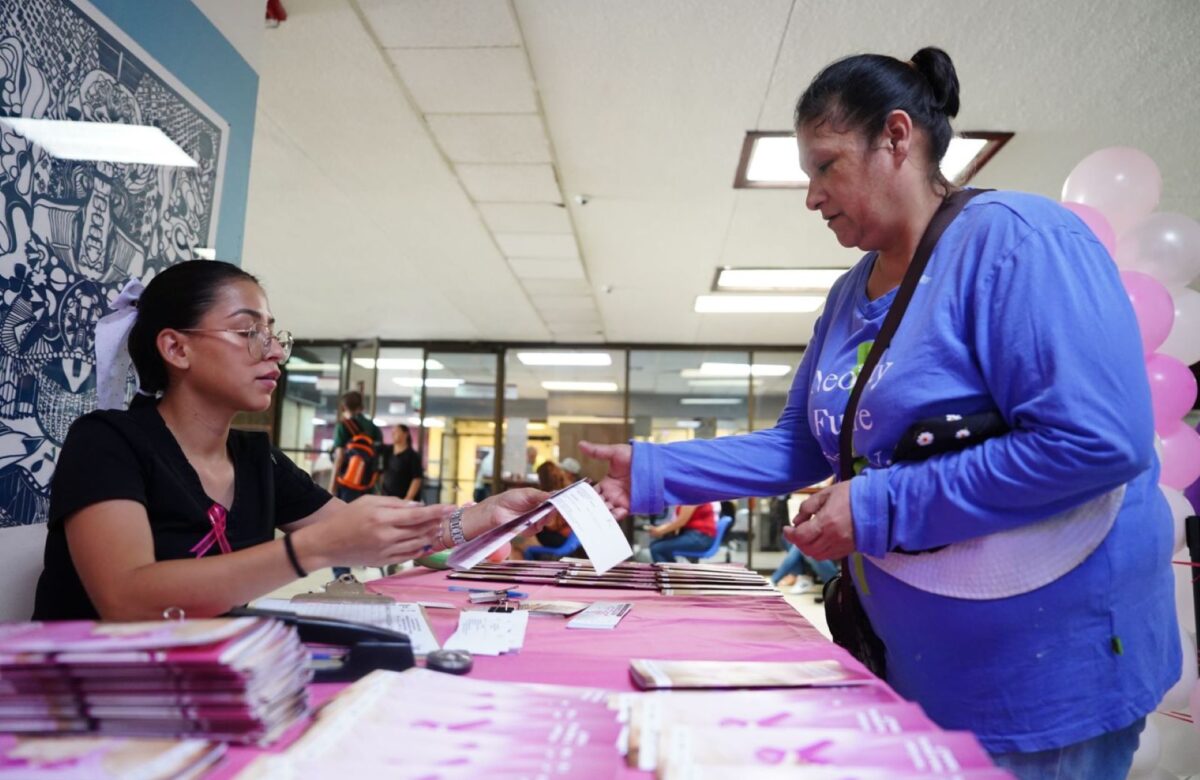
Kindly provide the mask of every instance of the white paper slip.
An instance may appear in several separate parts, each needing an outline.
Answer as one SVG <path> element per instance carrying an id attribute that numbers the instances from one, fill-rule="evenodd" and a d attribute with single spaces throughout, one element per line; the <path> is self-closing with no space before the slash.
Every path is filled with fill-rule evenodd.
<path id="1" fill-rule="evenodd" d="M 580 629 L 613 629 L 632 608 L 632 603 L 624 602 L 595 602 L 567 622 L 567 628 Z"/>
<path id="2" fill-rule="evenodd" d="M 580 481 L 550 497 L 549 502 L 555 506 L 580 541 L 597 573 L 602 574 L 617 564 L 631 557 L 633 553 L 629 543 L 604 502 L 588 482 Z"/>
<path id="3" fill-rule="evenodd" d="M 515 612 L 496 613 L 480 611 L 461 612 L 457 631 L 444 643 L 447 650 L 466 650 L 472 653 L 482 655 L 497 655 L 519 650 L 523 645 L 528 619 L 528 612 Z"/>
<path id="4" fill-rule="evenodd" d="M 327 601 L 317 602 L 298 602 L 280 599 L 260 599 L 252 605 L 258 608 L 292 613 L 307 616 L 331 618 L 381 627 L 406 634 L 409 638 L 415 655 L 425 655 L 439 648 L 439 644 L 420 606 L 412 603 L 364 603 Z"/>

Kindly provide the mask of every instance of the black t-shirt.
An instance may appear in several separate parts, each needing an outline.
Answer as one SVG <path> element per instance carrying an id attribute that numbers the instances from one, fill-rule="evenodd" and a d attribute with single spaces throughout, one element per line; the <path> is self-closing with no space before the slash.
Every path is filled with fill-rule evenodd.
<path id="1" fill-rule="evenodd" d="M 111 500 L 131 500 L 144 504 L 149 519 L 156 561 L 196 557 L 190 550 L 212 529 L 206 513 L 215 502 L 206 495 L 199 478 L 154 405 L 126 411 L 96 411 L 81 417 L 72 425 L 58 459 L 52 483 L 44 569 L 37 586 L 33 619 L 40 620 L 96 619 L 98 615 L 79 578 L 71 558 L 64 529 L 64 521 L 85 507 Z M 234 500 L 227 513 L 226 537 L 234 551 L 272 540 L 276 526 L 298 521 L 319 509 L 332 497 L 268 441 L 266 433 L 232 430 L 227 444 L 235 472 Z M 220 555 L 220 547 L 214 544 L 205 555 Z"/>
<path id="2" fill-rule="evenodd" d="M 384 463 L 382 477 L 383 482 L 382 487 L 383 494 L 402 498 L 406 496 L 412 481 L 416 479 L 423 479 L 423 469 L 420 454 L 411 448 L 405 450 L 397 455 L 391 447 L 384 452 Z"/>

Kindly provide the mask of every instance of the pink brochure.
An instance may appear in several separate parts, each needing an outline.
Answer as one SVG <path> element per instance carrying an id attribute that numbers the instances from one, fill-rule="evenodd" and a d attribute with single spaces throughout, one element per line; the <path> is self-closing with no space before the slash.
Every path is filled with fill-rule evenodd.
<path id="1" fill-rule="evenodd" d="M 119 623 L 87 621 L 32 622 L 0 624 L 0 657 L 24 653 L 55 653 L 97 651 L 148 650 L 211 644 L 238 636 L 261 621 L 256 618 L 219 618 L 198 620 Z"/>
<path id="2" fill-rule="evenodd" d="M 696 764 L 737 764 L 768 766 L 790 765 L 871 766 L 899 771 L 943 774 L 968 769 L 992 768 L 991 759 L 970 732 L 918 732 L 895 736 L 882 736 L 851 730 L 809 728 L 783 729 L 740 729 L 734 738 L 726 729 L 701 727 L 673 726 L 667 729 L 660 744 L 659 765 L 672 767 Z"/>
<path id="3" fill-rule="evenodd" d="M 806 766 L 798 776 L 796 766 L 763 766 L 753 767 L 726 765 L 690 765 L 679 769 L 670 768 L 658 773 L 659 780 L 797 780 L 801 778 L 805 780 L 1016 780 L 1013 775 L 999 768 L 976 769 L 937 774 L 904 772 L 892 769 L 873 767 L 830 767 Z"/>

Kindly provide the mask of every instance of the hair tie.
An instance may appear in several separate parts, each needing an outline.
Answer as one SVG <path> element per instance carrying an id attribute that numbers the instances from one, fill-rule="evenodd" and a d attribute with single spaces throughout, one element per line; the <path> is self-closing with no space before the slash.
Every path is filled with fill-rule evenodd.
<path id="1" fill-rule="evenodd" d="M 112 311 L 99 320 L 95 329 L 95 341 L 98 409 L 124 409 L 128 373 L 133 361 L 128 350 L 128 340 L 130 332 L 137 319 L 137 304 L 145 288 L 139 278 L 130 278 L 112 305 Z"/>

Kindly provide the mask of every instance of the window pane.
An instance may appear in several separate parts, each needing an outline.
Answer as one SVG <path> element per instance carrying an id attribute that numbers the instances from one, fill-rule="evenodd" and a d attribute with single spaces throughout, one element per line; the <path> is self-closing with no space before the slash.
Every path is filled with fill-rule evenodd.
<path id="1" fill-rule="evenodd" d="M 436 496 L 437 502 L 460 504 L 489 495 L 496 459 L 493 449 L 495 429 L 495 389 L 498 357 L 495 353 L 430 352 L 426 387 L 416 404 L 424 403 L 427 475 L 429 482 L 427 496 Z"/>
<path id="2" fill-rule="evenodd" d="M 305 346 L 297 343 L 285 367 L 278 446 L 298 465 L 310 473 L 318 484 L 328 487 L 332 466 L 329 454 L 332 448 L 333 434 L 336 423 L 338 397 L 341 384 L 341 370 L 342 348 L 338 346 Z"/>
<path id="3" fill-rule="evenodd" d="M 630 414 L 635 440 L 663 443 L 738 434 L 748 431 L 749 353 L 742 351 L 635 350 L 630 352 Z M 741 499 L 722 506 L 716 515 L 730 514 L 736 519 L 725 540 L 731 562 L 750 563 L 746 541 L 749 522 L 748 501 Z M 656 518 L 640 517 L 635 520 L 635 541 L 639 558 L 649 560 L 650 537 L 642 528 L 647 525 L 664 522 L 673 516 L 674 508 L 669 508 L 667 513 Z M 709 561 L 725 561 L 725 556 L 720 554 Z"/>

